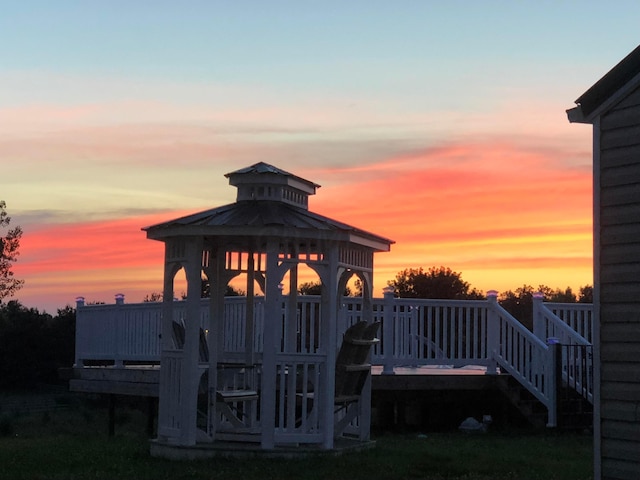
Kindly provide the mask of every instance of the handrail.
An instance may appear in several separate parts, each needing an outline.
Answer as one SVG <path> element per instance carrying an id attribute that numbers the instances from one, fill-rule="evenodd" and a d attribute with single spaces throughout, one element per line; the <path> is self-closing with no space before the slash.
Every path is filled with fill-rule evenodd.
<path id="1" fill-rule="evenodd" d="M 545 343 L 538 338 L 501 306 L 497 303 L 497 299 L 494 295 L 491 299 L 492 327 L 497 330 L 498 341 L 493 342 L 495 349 L 493 354 L 500 367 L 510 374 L 543 404 L 548 408 L 548 426 L 557 426 L 557 397 L 554 365 L 552 352 Z"/>
<path id="2" fill-rule="evenodd" d="M 593 304 L 589 303 L 560 303 L 550 302 L 544 304 L 559 320 L 566 324 L 589 342 L 592 343 L 593 339 Z"/>
<path id="3" fill-rule="evenodd" d="M 540 297 L 534 297 L 534 333 L 540 338 L 547 338 L 550 342 L 562 344 L 561 370 L 563 382 L 578 393 L 588 401 L 593 403 L 593 356 L 590 342 L 574 329 L 564 320 L 557 316 L 548 304 L 544 304 Z M 565 307 L 571 304 L 564 304 L 557 310 L 568 311 Z"/>

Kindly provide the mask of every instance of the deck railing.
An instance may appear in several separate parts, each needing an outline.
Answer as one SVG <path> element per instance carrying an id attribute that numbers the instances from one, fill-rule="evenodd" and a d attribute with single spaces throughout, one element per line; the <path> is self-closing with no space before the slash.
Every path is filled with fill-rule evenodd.
<path id="1" fill-rule="evenodd" d="M 383 366 L 383 373 L 392 373 L 395 367 L 408 366 L 444 365 L 458 367 L 470 365 L 486 367 L 488 373 L 496 373 L 498 367 L 512 375 L 549 409 L 549 424 L 555 423 L 555 376 L 548 341 L 569 345 L 589 346 L 592 326 L 591 304 L 543 304 L 541 298 L 534 299 L 534 332 L 529 331 L 497 303 L 497 292 L 490 292 L 487 300 L 435 300 L 394 298 L 392 292 L 386 292 L 384 298 L 373 299 L 371 321 L 381 321 L 380 341 L 372 351 L 372 364 Z M 78 301 L 76 325 L 76 366 L 110 363 L 120 367 L 128 363 L 159 363 L 162 303 L 125 304 L 121 298 L 111 305 L 86 305 Z M 317 355 L 322 344 L 320 321 L 320 296 L 300 296 L 296 309 L 290 310 L 286 295 L 282 301 L 282 316 L 269 327 L 278 329 L 276 338 L 282 338 L 279 353 Z M 228 296 L 225 300 L 223 354 L 232 357 L 243 354 L 246 349 L 246 298 Z M 564 381 L 591 400 L 593 394 L 591 349 L 563 349 L 562 372 Z M 363 318 L 362 300 L 355 297 L 343 297 L 337 319 L 339 332 Z M 254 304 L 253 349 L 258 355 L 263 351 L 264 313 L 264 297 L 255 297 Z M 209 329 L 209 302 L 203 298 L 199 324 L 206 333 Z M 174 305 L 174 319 L 182 319 L 186 311 L 186 302 L 176 301 Z M 296 322 L 287 320 L 292 311 L 296 312 Z M 575 351 L 577 356 L 567 355 L 568 351 Z M 295 325 L 296 332 L 289 331 Z"/>
<path id="2" fill-rule="evenodd" d="M 547 343 L 563 345 L 561 363 L 562 380 L 568 387 L 572 388 L 593 404 L 593 359 L 591 343 L 584 335 L 592 336 L 592 313 L 587 304 L 576 304 L 575 309 L 573 304 L 544 304 L 539 296 L 534 298 L 534 332 L 537 337 L 547 339 Z"/>
<path id="3" fill-rule="evenodd" d="M 574 331 L 590 343 L 593 343 L 593 305 L 585 303 L 545 303 L 544 305 L 559 319 L 570 327 Z"/>

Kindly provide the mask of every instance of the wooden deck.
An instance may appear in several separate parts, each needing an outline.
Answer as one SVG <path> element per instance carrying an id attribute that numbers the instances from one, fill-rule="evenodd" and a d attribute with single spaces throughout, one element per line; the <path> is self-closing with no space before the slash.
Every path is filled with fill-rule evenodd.
<path id="1" fill-rule="evenodd" d="M 444 367 L 396 367 L 394 375 L 382 374 L 382 367 L 373 365 L 372 370 L 372 427 L 388 430 L 402 428 L 442 430 L 454 428 L 466 417 L 490 414 L 500 423 L 513 423 L 513 412 L 508 413 L 508 402 L 500 390 L 499 382 L 509 375 L 487 375 L 483 367 L 452 368 Z M 112 397 L 119 395 L 157 398 L 159 390 L 159 365 L 145 366 L 138 365 L 123 367 L 87 367 L 70 369 L 65 372 L 72 392 L 108 395 Z"/>
<path id="2" fill-rule="evenodd" d="M 372 391 L 404 391 L 461 390 L 482 390 L 495 388 L 495 375 L 487 375 L 484 367 L 474 367 L 452 368 L 436 366 L 432 367 L 395 367 L 393 375 L 382 374 L 382 367 L 372 366 Z"/>
<path id="3" fill-rule="evenodd" d="M 382 366 L 372 366 L 372 392 L 385 391 L 480 390 L 496 388 L 496 375 L 487 375 L 485 369 L 481 367 L 450 368 L 444 367 L 396 367 L 393 375 L 382 374 Z M 104 366 L 73 368 L 63 373 L 69 380 L 69 389 L 74 392 L 157 397 L 159 390 L 159 365 L 138 365 L 122 367 Z"/>

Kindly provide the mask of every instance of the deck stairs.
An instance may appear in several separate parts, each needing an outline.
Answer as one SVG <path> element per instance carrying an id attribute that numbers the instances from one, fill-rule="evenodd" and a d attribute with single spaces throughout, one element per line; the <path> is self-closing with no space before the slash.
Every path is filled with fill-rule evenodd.
<path id="1" fill-rule="evenodd" d="M 528 423 L 535 427 L 545 427 L 547 423 L 548 413 L 546 407 L 520 383 L 508 374 L 502 374 L 497 379 L 497 384 L 498 388 L 507 399 L 512 406 L 517 410 Z"/>
<path id="2" fill-rule="evenodd" d="M 508 401 L 522 416 L 527 423 L 536 428 L 543 428 L 547 426 L 548 413 L 546 407 L 520 383 L 510 375 L 504 374 L 497 377 L 497 384 L 498 388 Z M 557 428 L 564 430 L 583 430 L 593 428 L 593 405 L 573 388 L 564 384 L 557 393 L 558 397 Z"/>

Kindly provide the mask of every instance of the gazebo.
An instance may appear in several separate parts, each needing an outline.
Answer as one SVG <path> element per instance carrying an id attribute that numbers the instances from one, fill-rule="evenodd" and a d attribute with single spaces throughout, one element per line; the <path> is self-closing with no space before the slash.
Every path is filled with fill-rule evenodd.
<path id="1" fill-rule="evenodd" d="M 356 275 L 362 287 L 362 312 L 358 312 L 363 328 L 372 323 L 373 253 L 389 251 L 393 241 L 309 211 L 308 198 L 320 186 L 264 162 L 225 175 L 238 192 L 234 203 L 144 228 L 148 238 L 165 243 L 162 336 L 158 424 L 158 437 L 153 443 L 152 454 L 175 457 L 190 450 L 215 451 L 216 444 L 269 451 L 301 446 L 325 450 L 335 450 L 337 438 L 363 443 L 369 442 L 370 408 L 370 376 L 367 368 L 365 383 L 356 387 L 357 393 L 338 399 L 335 370 L 343 337 L 355 338 L 355 349 L 373 343 L 370 337 L 362 337 L 363 329 L 350 328 L 341 309 L 341 299 L 350 278 Z M 304 265 L 316 273 L 321 285 L 320 306 L 302 306 L 298 297 L 299 269 Z M 229 283 L 244 280 L 245 297 L 231 310 L 225 298 Z M 182 268 L 187 282 L 186 302 L 173 302 L 175 277 Z M 208 285 L 209 298 L 202 299 L 203 285 Z"/>

